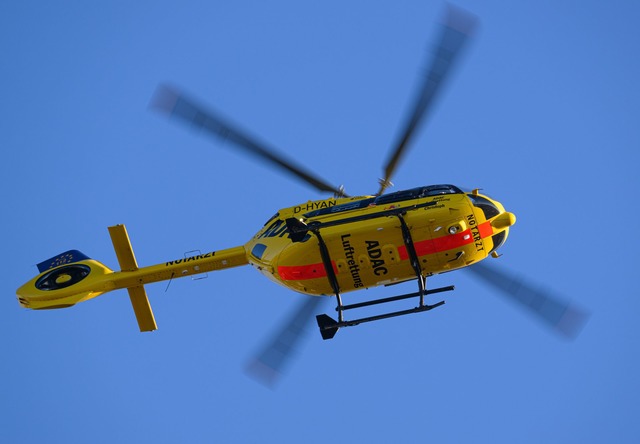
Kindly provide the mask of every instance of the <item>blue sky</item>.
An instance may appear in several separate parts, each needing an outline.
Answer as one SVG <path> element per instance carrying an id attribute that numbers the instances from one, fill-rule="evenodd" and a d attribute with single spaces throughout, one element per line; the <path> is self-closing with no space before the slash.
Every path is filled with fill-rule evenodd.
<path id="1" fill-rule="evenodd" d="M 482 188 L 519 217 L 496 265 L 569 297 L 591 312 L 591 319 L 576 342 L 563 341 L 464 271 L 435 277 L 429 285 L 456 285 L 445 306 L 431 312 L 343 330 L 331 341 L 323 341 L 311 323 L 307 343 L 275 391 L 245 376 L 244 365 L 302 297 L 275 285 L 249 267 L 209 275 L 204 281 L 179 280 L 147 286 L 160 330 L 151 334 L 138 333 L 126 292 L 115 292 L 67 310 L 35 312 L 18 307 L 15 289 L 36 274 L 37 263 L 72 247 L 117 269 L 106 226 L 126 223 L 140 265 L 156 264 L 195 249 L 207 251 L 244 244 L 277 209 L 324 197 L 319 193 L 147 109 L 149 100 L 161 81 L 177 85 L 351 194 L 375 193 L 382 168 L 420 78 L 444 5 L 440 2 L 258 2 L 3 2 L 0 8 L 0 144 L 4 158 L 0 165 L 4 200 L 2 268 L 5 272 L 0 310 L 0 442 L 311 442 L 516 442 L 520 443 L 637 442 L 640 383 L 637 272 L 639 239 L 633 233 L 637 209 L 640 90 L 638 7 L 633 1 L 506 1 L 458 2 L 480 18 L 480 30 L 395 177 L 395 190 L 440 182 Z M 349 295 L 352 300 L 388 294 L 388 290 Z"/>

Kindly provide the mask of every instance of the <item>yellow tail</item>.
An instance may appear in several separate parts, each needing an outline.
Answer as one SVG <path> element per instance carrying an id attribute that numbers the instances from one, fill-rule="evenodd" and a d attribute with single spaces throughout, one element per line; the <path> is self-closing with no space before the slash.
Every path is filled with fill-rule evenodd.
<path id="1" fill-rule="evenodd" d="M 149 331 L 158 329 L 144 286 L 146 284 L 248 264 L 246 252 L 242 246 L 189 257 L 142 268 L 138 267 L 125 226 L 118 225 L 108 228 L 120 266 L 121 271 L 115 272 L 99 262 L 89 258 L 77 250 L 71 250 L 38 264 L 40 274 L 22 286 L 17 291 L 18 302 L 24 307 L 34 309 L 49 309 L 69 307 L 113 290 L 127 288 L 140 330 Z"/>

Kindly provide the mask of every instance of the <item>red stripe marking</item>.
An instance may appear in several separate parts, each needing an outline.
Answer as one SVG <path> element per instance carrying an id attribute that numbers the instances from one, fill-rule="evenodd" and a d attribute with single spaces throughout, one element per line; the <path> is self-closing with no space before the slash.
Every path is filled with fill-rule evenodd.
<path id="1" fill-rule="evenodd" d="M 487 221 L 479 225 L 479 231 L 482 239 L 493 236 L 493 228 L 491 225 L 490 221 Z"/>
<path id="2" fill-rule="evenodd" d="M 465 231 L 452 235 L 448 235 L 433 239 L 415 242 L 414 245 L 418 256 L 422 256 L 446 251 L 464 246 L 474 242 L 473 235 L 470 228 Z M 323 263 L 293 266 L 278 266 L 278 274 L 282 280 L 305 280 L 326 277 L 326 272 Z M 478 226 L 480 236 L 484 239 L 493 235 L 493 228 L 488 220 Z M 405 245 L 398 247 L 398 252 L 401 260 L 408 260 L 408 255 Z M 331 262 L 335 273 L 338 274 L 338 270 L 334 261 Z M 468 235 L 467 239 L 464 238 Z"/>
<path id="3" fill-rule="evenodd" d="M 326 271 L 322 263 L 313 264 L 296 266 L 278 266 L 278 273 L 282 280 L 302 280 L 326 277 L 327 275 Z M 337 267 L 334 261 L 332 261 L 332 266 L 336 275 L 338 272 Z"/>
<path id="4" fill-rule="evenodd" d="M 417 256 L 421 256 L 438 253 L 457 248 L 470 244 L 474 242 L 473 235 L 470 228 L 463 232 L 452 235 L 448 235 L 433 239 L 416 242 L 414 244 Z M 489 221 L 487 221 L 478 226 L 480 236 L 483 238 L 489 237 L 494 233 Z M 404 245 L 398 248 L 398 252 L 401 260 L 405 260 L 409 259 L 406 247 Z M 464 236 L 468 236 L 467 240 Z"/>

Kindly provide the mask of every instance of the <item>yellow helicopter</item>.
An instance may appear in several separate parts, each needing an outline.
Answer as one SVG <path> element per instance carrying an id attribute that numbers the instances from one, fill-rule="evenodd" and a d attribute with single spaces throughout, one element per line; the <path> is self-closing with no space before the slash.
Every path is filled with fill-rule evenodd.
<path id="1" fill-rule="evenodd" d="M 121 270 L 115 271 L 73 249 L 38 264 L 39 274 L 17 290 L 18 301 L 23 307 L 37 310 L 69 307 L 116 289 L 127 289 L 141 332 L 158 329 L 145 289 L 146 284 L 250 264 L 276 283 L 298 292 L 314 296 L 336 296 L 337 320 L 323 313 L 315 317 L 323 339 L 332 339 L 339 329 L 381 319 L 428 311 L 445 303 L 426 304 L 426 295 L 453 290 L 453 286 L 427 290 L 427 277 L 468 267 L 528 308 L 560 332 L 573 337 L 584 320 L 583 313 L 569 304 L 504 273 L 480 264 L 487 256 L 499 257 L 497 251 L 505 242 L 516 219 L 501 203 L 476 190 L 466 191 L 452 184 L 427 185 L 385 194 L 397 166 L 472 34 L 476 21 L 471 14 L 449 7 L 430 67 L 408 118 L 392 151 L 376 194 L 350 198 L 342 187 L 334 187 L 235 127 L 219 116 L 173 88 L 160 86 L 152 102 L 153 107 L 206 133 L 226 140 L 249 153 L 275 165 L 323 192 L 333 193 L 333 197 L 304 203 L 279 210 L 245 245 L 185 257 L 146 267 L 138 267 L 126 229 L 122 224 L 108 228 Z M 416 292 L 345 305 L 341 296 L 347 292 L 379 286 L 388 286 L 413 280 L 418 284 Z M 415 298 L 415 307 L 356 319 L 345 319 L 344 311 Z M 306 317 L 320 298 L 310 298 L 293 318 Z M 282 342 L 283 332 L 273 343 Z"/>

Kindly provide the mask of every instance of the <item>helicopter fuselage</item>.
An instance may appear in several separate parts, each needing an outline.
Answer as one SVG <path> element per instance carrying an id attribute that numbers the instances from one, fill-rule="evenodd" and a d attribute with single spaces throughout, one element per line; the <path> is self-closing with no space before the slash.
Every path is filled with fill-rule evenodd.
<path id="1" fill-rule="evenodd" d="M 332 296 L 356 290 L 402 282 L 462 268 L 484 259 L 503 244 L 516 217 L 505 210 L 500 203 L 474 191 L 466 194 L 453 185 L 433 185 L 377 196 L 366 196 L 318 200 L 282 209 L 245 245 L 190 256 L 147 267 L 138 268 L 125 226 L 108 227 L 122 271 L 115 271 L 75 250 L 68 251 L 38 264 L 39 274 L 17 290 L 18 301 L 26 308 L 45 309 L 68 307 L 113 290 L 124 288 L 128 290 L 141 331 L 152 331 L 157 327 L 143 286 L 147 284 L 250 264 L 277 283 L 301 293 L 319 296 Z M 419 310 L 431 308 L 421 303 Z"/>
<path id="2" fill-rule="evenodd" d="M 475 192 L 466 194 L 452 185 L 433 185 L 389 194 L 378 197 L 366 196 L 320 200 L 279 210 L 245 246 L 248 262 L 274 281 L 293 290 L 310 295 L 333 295 L 334 291 L 326 264 L 321 253 L 318 236 L 322 237 L 341 293 L 372 287 L 397 283 L 416 278 L 415 268 L 411 261 L 410 248 L 414 248 L 421 272 L 424 277 L 461 268 L 484 259 L 503 243 L 507 236 L 509 227 L 515 222 L 515 216 L 505 211 L 501 204 Z M 291 219 L 303 224 L 309 228 L 297 241 L 292 240 Z M 410 231 L 410 242 L 406 241 L 400 217 Z"/>

